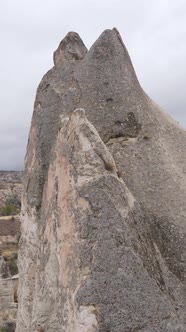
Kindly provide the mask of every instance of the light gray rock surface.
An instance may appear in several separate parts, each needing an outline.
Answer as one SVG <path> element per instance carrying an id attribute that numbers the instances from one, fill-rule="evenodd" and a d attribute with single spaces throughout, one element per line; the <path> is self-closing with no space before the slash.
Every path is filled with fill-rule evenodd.
<path id="1" fill-rule="evenodd" d="M 36 330 L 68 332 L 127 332 L 132 331 L 155 332 L 182 332 L 186 330 L 184 318 L 185 307 L 184 294 L 186 199 L 186 133 L 182 128 L 149 99 L 140 86 L 127 51 L 117 30 L 113 29 L 104 31 L 88 52 L 77 33 L 69 33 L 61 43 L 54 55 L 55 66 L 44 76 L 38 88 L 30 133 L 25 165 L 22 206 L 22 235 L 20 243 L 19 268 L 20 272 L 19 300 L 17 332 L 32 332 Z"/>

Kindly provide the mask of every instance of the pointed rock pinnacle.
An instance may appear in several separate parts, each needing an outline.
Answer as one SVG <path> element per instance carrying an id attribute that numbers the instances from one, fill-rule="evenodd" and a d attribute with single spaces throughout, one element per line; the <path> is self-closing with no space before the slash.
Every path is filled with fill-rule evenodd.
<path id="1" fill-rule="evenodd" d="M 56 65 L 63 60 L 82 60 L 87 52 L 87 49 L 79 35 L 75 32 L 69 32 L 66 36 L 60 43 L 57 49 L 54 53 L 54 64 Z"/>

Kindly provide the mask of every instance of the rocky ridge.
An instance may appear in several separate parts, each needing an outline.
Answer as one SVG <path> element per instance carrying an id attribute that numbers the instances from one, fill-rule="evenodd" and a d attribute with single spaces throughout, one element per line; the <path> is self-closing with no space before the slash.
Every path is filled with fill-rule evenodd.
<path id="1" fill-rule="evenodd" d="M 19 300 L 17 332 L 49 331 L 120 332 L 126 331 L 161 332 L 185 331 L 184 273 L 185 269 L 186 175 L 186 132 L 157 106 L 143 91 L 138 81 L 128 53 L 117 30 L 105 30 L 88 51 L 77 33 L 69 33 L 60 44 L 54 55 L 54 66 L 44 77 L 38 87 L 25 163 L 25 173 L 23 187 L 22 214 L 22 233 L 20 243 L 19 267 L 20 273 Z"/>

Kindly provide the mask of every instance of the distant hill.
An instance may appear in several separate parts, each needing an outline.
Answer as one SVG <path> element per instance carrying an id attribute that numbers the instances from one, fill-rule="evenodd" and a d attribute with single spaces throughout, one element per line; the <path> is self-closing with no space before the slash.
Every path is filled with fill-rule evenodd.
<path id="1" fill-rule="evenodd" d="M 20 235 L 20 218 L 21 198 L 23 171 L 5 171 L 1 170 L 0 173 L 0 331 L 13 331 L 15 327 L 15 321 L 17 309 L 17 292 L 18 276 L 17 259 L 18 243 Z"/>
<path id="2" fill-rule="evenodd" d="M 0 170 L 0 215 L 1 213 L 1 209 L 7 205 L 8 204 L 14 206 L 16 207 L 14 208 L 20 208 L 21 202 L 22 181 L 23 175 L 23 171 L 6 171 Z"/>

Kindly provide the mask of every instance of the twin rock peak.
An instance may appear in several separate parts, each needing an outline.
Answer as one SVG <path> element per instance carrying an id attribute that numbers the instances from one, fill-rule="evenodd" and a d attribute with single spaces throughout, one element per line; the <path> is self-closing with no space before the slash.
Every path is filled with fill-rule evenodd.
<path id="1" fill-rule="evenodd" d="M 186 225 L 186 133 L 177 123 L 166 114 L 145 94 L 138 81 L 129 56 L 118 31 L 114 28 L 103 32 L 88 52 L 78 34 L 69 32 L 54 53 L 54 66 L 43 78 L 37 91 L 25 163 L 22 204 L 22 233 L 20 242 L 19 265 L 20 278 L 17 332 L 47 331 L 72 332 L 122 332 L 126 331 L 165 332 L 185 332 L 184 309 L 185 233 Z"/>

